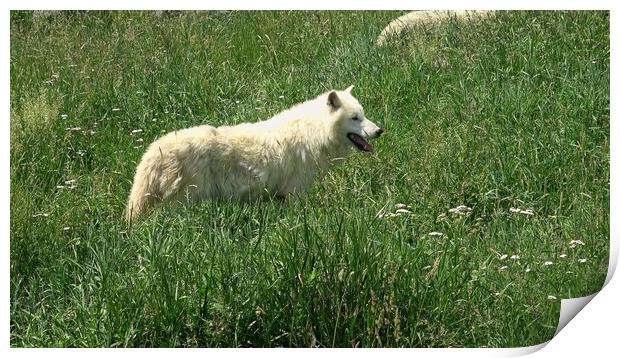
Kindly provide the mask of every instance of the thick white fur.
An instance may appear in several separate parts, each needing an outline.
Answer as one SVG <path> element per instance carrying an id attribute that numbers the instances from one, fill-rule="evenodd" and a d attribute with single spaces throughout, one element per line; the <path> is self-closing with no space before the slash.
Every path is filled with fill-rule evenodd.
<path id="1" fill-rule="evenodd" d="M 352 86 L 344 91 L 331 91 L 284 111 L 265 121 L 218 127 L 203 125 L 168 133 L 151 144 L 147 150 L 137 168 L 128 202 L 126 220 L 134 220 L 160 201 L 177 200 L 194 202 L 206 199 L 224 199 L 255 200 L 267 195 L 281 197 L 305 191 L 337 158 L 344 158 L 353 144 L 347 137 L 347 133 L 356 133 L 365 138 L 375 138 L 382 132 L 377 126 L 365 117 L 361 104 L 350 94 Z"/>

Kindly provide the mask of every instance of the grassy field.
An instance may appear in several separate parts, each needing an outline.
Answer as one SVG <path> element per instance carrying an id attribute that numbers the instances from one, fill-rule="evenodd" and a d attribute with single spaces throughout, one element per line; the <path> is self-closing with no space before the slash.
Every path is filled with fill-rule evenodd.
<path id="1" fill-rule="evenodd" d="M 607 270 L 609 229 L 609 12 L 499 12 L 495 18 L 471 24 L 451 22 L 437 28 L 419 27 L 382 49 L 372 44 L 385 25 L 403 12 L 103 12 L 54 13 L 11 12 L 10 295 L 11 346 L 166 347 L 276 347 L 502 347 L 534 345 L 550 339 L 556 329 L 561 299 L 592 294 L 601 288 Z M 343 89 L 352 83 L 368 117 L 387 131 L 375 144 L 376 155 L 354 153 L 304 196 L 292 202 L 212 203 L 191 207 L 163 207 L 130 230 L 122 219 L 134 169 L 147 145 L 162 133 L 203 123 L 218 125 L 265 119 L 281 110 L 333 88 Z M 381 217 L 382 213 L 395 212 L 397 204 L 409 205 L 410 214 Z M 472 210 L 461 215 L 448 211 L 464 204 Z"/>

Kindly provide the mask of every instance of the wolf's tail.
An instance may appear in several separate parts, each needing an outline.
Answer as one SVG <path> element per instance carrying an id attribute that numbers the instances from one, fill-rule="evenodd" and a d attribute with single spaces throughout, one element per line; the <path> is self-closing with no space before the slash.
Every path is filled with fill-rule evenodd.
<path id="1" fill-rule="evenodd" d="M 132 187 L 129 197 L 126 209 L 126 220 L 129 222 L 133 222 L 140 216 L 150 209 L 155 203 L 161 199 L 158 182 L 158 171 L 157 164 L 150 161 L 145 158 L 140 163 L 137 168 Z"/>

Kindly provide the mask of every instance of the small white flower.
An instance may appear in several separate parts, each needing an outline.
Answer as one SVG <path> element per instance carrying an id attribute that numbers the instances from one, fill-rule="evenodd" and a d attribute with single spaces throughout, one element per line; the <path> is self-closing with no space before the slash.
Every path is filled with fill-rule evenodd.
<path id="1" fill-rule="evenodd" d="M 507 254 L 502 254 L 504 255 L 501 255 L 499 259 L 501 260 L 505 260 L 508 256 Z"/>
<path id="2" fill-rule="evenodd" d="M 66 185 L 70 185 L 76 183 L 77 180 L 75 179 L 71 179 L 73 180 L 68 180 L 63 183 Z"/>
<path id="3" fill-rule="evenodd" d="M 571 240 L 569 243 L 569 244 L 574 245 L 578 245 L 585 246 L 585 243 L 583 241 L 579 240 Z"/>
<path id="4" fill-rule="evenodd" d="M 152 122 L 156 122 L 157 120 L 157 118 L 152 118 L 151 120 Z"/>
<path id="5" fill-rule="evenodd" d="M 547 298 L 550 300 L 557 300 L 557 297 L 552 295 L 549 295 Z"/>
<path id="6" fill-rule="evenodd" d="M 112 108 L 112 111 L 115 112 L 120 111 L 120 108 Z"/>
<path id="7" fill-rule="evenodd" d="M 50 215 L 47 213 L 36 213 L 38 214 L 33 214 L 32 217 L 35 218 L 33 217 L 37 217 L 44 216 L 42 217 L 47 217 Z"/>
<path id="8" fill-rule="evenodd" d="M 532 270 L 528 267 L 528 268 L 525 269 L 525 272 L 528 273 Z"/>
<path id="9" fill-rule="evenodd" d="M 66 114 L 62 114 L 60 115 L 61 119 L 63 119 L 64 120 L 68 118 L 68 115 Z"/>
<path id="10" fill-rule="evenodd" d="M 238 104 L 241 102 L 239 100 L 235 100 L 235 103 Z"/>
<path id="11" fill-rule="evenodd" d="M 580 259 L 577 261 L 580 263 L 584 263 L 588 260 L 584 258 Z"/>
<path id="12" fill-rule="evenodd" d="M 81 129 L 81 127 L 70 127 L 65 129 L 67 130 L 65 131 L 80 131 Z"/>
<path id="13" fill-rule="evenodd" d="M 566 258 L 567 256 L 567 254 L 562 254 L 558 256 L 561 258 Z"/>
<path id="14" fill-rule="evenodd" d="M 281 95 L 277 98 L 282 99 L 284 98 L 284 95 Z"/>
<path id="15" fill-rule="evenodd" d="M 412 208 L 408 205 L 400 203 L 398 203 L 393 206 L 397 209 L 408 209 Z"/>
<path id="16" fill-rule="evenodd" d="M 66 186 L 61 185 L 57 185 L 56 188 L 58 189 L 62 189 Z"/>
<path id="17" fill-rule="evenodd" d="M 64 226 L 63 231 L 67 231 L 71 229 L 70 227 L 65 227 Z"/>
<path id="18" fill-rule="evenodd" d="M 493 295 L 498 296 L 501 294 L 498 292 L 497 292 Z"/>
<path id="19" fill-rule="evenodd" d="M 131 135 L 138 134 L 138 133 L 142 133 L 144 131 L 141 129 L 135 129 L 131 131 Z"/>
<path id="20" fill-rule="evenodd" d="M 518 255 L 512 255 L 510 258 L 510 259 L 515 260 L 519 260 L 520 258 L 520 256 Z"/>
<path id="21" fill-rule="evenodd" d="M 443 233 L 434 231 L 435 232 L 428 233 L 428 236 L 443 236 Z"/>
<path id="22" fill-rule="evenodd" d="M 507 266 L 503 266 L 499 268 L 500 271 L 503 270 L 507 269 L 509 267 Z"/>
<path id="23" fill-rule="evenodd" d="M 464 205 L 460 205 L 456 207 L 448 210 L 451 213 L 459 215 L 464 215 L 472 211 L 473 210 L 469 207 Z"/>
<path id="24" fill-rule="evenodd" d="M 406 209 L 397 209 L 396 212 L 398 214 L 408 214 L 412 212 Z"/>
<path id="25" fill-rule="evenodd" d="M 546 261 L 542 264 L 545 266 L 548 266 L 553 265 L 553 262 L 551 261 Z"/>
<path id="26" fill-rule="evenodd" d="M 525 209 L 525 210 L 518 208 L 516 208 L 512 207 L 508 210 L 513 213 L 517 213 L 532 216 L 530 215 L 534 215 L 534 213 L 532 209 Z"/>
<path id="27" fill-rule="evenodd" d="M 421 269 L 426 270 L 431 268 L 431 265 L 429 265 L 424 267 Z"/>

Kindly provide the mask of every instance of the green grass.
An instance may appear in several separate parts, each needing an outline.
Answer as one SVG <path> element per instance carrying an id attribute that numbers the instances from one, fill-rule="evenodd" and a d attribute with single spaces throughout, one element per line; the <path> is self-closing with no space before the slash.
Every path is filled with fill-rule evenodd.
<path id="1" fill-rule="evenodd" d="M 448 23 L 438 28 L 418 27 L 383 49 L 372 44 L 384 26 L 401 12 L 95 12 L 56 13 L 11 12 L 10 346 L 63 347 L 171 346 L 500 347 L 534 345 L 550 339 L 556 329 L 561 299 L 592 294 L 601 288 L 607 269 L 609 238 L 609 12 L 501 12 L 493 19 L 472 24 Z M 122 219 L 134 169 L 147 144 L 164 132 L 204 123 L 218 125 L 265 119 L 281 110 L 333 88 L 343 89 L 352 83 L 368 117 L 387 130 L 375 143 L 376 156 L 354 153 L 298 201 L 249 204 L 208 202 L 194 207 L 163 207 L 129 230 Z M 412 215 L 377 219 L 383 208 L 393 211 L 396 203 L 409 204 Z M 469 215 L 456 217 L 447 211 L 461 204 L 473 208 Z M 510 212 L 512 208 L 533 209 L 533 216 Z M 585 243 L 571 248 L 572 239 Z"/>

